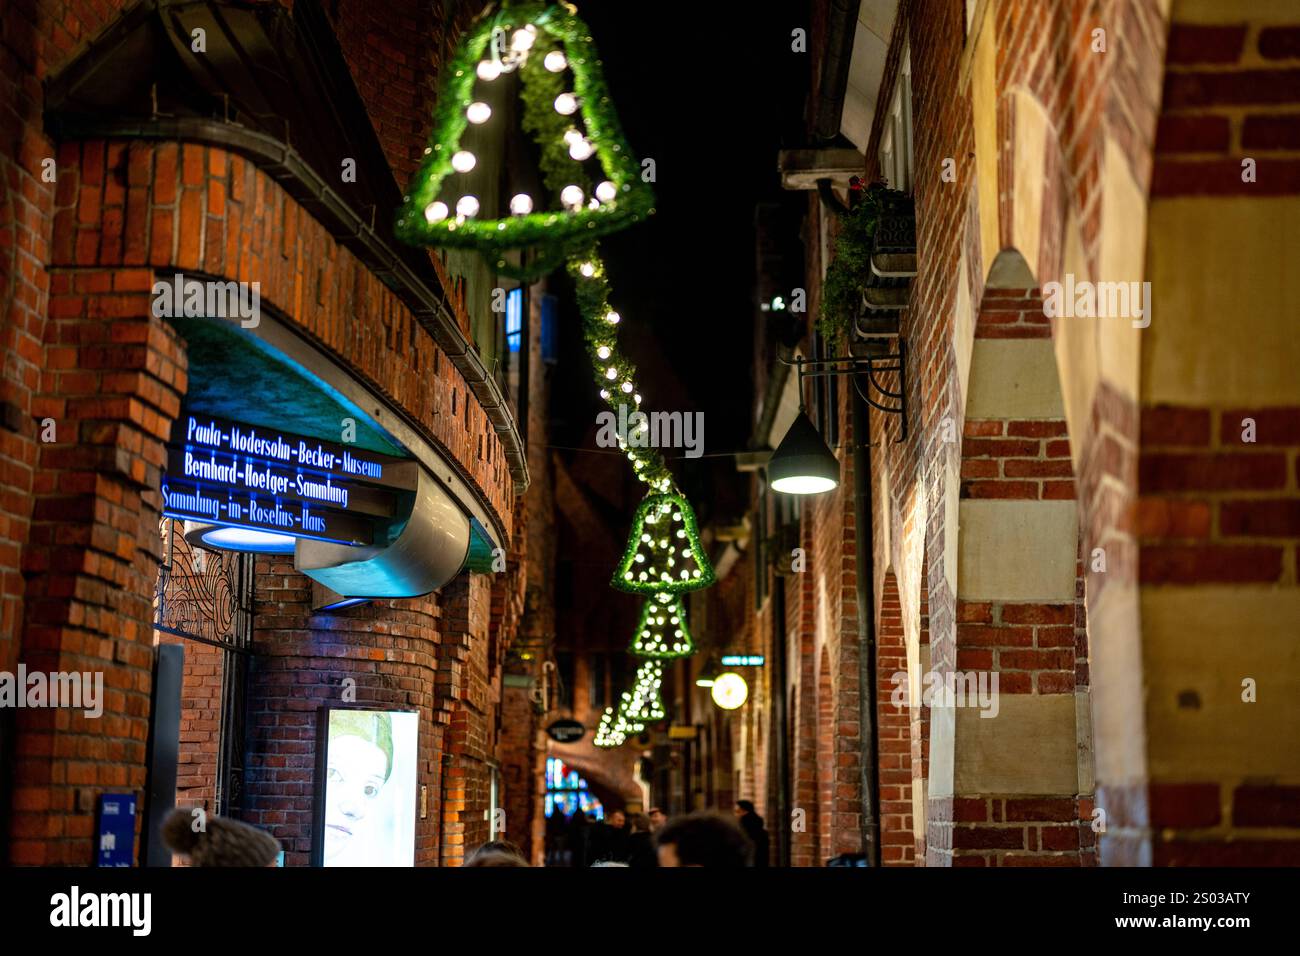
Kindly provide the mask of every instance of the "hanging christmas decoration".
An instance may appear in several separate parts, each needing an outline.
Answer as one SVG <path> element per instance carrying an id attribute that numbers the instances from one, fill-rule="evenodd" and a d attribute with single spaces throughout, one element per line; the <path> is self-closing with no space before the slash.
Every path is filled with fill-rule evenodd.
<path id="1" fill-rule="evenodd" d="M 627 547 L 611 581 L 612 587 L 634 593 L 675 594 L 710 586 L 715 582 L 714 572 L 700 542 L 693 512 L 683 495 L 675 492 L 648 495 L 638 507 Z"/>
<path id="2" fill-rule="evenodd" d="M 687 624 L 685 608 L 681 599 L 670 593 L 661 592 L 645 602 L 629 652 L 638 656 L 656 659 L 668 659 L 688 656 L 694 653 L 695 649 Z"/>
<path id="3" fill-rule="evenodd" d="M 645 728 L 643 723 L 639 723 L 628 720 L 621 711 L 617 711 L 612 707 L 606 707 L 593 741 L 595 747 L 609 748 L 621 746 L 626 740 L 628 736 L 641 733 Z"/>
<path id="4" fill-rule="evenodd" d="M 477 249 L 501 274 L 530 279 L 552 269 L 563 259 L 565 246 L 575 240 L 584 242 L 637 222 L 652 212 L 653 194 L 621 130 L 588 28 L 570 5 L 535 2 L 505 3 L 481 16 L 470 29 L 447 68 L 435 111 L 430 143 L 398 213 L 394 232 L 410 244 Z M 504 137 L 505 129 L 492 129 L 495 114 L 486 101 L 490 87 L 504 82 L 517 73 L 524 126 L 540 147 L 542 176 L 558 203 L 520 193 L 503 199 L 500 209 L 486 209 L 467 189 L 465 177 L 477 164 L 477 156 L 461 144 L 468 128 Z M 531 261 L 513 262 L 506 253 L 532 249 Z"/>
<path id="5" fill-rule="evenodd" d="M 660 691 L 662 680 L 662 664 L 654 660 L 648 660 L 638 668 L 633 689 L 623 693 L 619 712 L 628 722 L 644 724 L 662 720 L 666 714 Z"/>
<path id="6" fill-rule="evenodd" d="M 418 245 L 476 249 L 499 274 L 528 281 L 564 263 L 572 277 L 599 393 L 616 415 L 624 405 L 639 419 L 618 442 L 649 494 L 639 508 L 623 564 L 614 577 L 613 585 L 630 592 L 674 594 L 713 584 L 715 574 L 699 542 L 693 510 L 677 490 L 661 454 L 649 446 L 648 421 L 638 412 L 643 399 L 635 380 L 635 369 L 618 348 L 619 313 L 611 306 L 609 285 L 595 239 L 632 224 L 653 213 L 653 193 L 623 135 L 588 28 L 570 4 L 502 1 L 477 19 L 449 63 L 435 112 L 430 143 L 395 220 L 395 232 L 403 241 Z M 488 134 L 505 136 L 501 124 L 511 111 L 493 109 L 490 91 L 504 82 L 515 85 L 522 107 L 520 123 L 539 147 L 539 167 L 549 198 L 517 192 L 499 200 L 499 208 L 487 208 L 469 185 L 479 162 L 475 144 Z"/>

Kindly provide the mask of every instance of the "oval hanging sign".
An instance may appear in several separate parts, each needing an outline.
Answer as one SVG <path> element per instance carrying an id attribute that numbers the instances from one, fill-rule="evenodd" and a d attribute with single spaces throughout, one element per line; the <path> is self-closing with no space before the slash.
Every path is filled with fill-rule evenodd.
<path id="1" fill-rule="evenodd" d="M 585 736 L 587 729 L 581 722 L 571 719 L 561 719 L 550 724 L 547 728 L 547 733 L 550 738 L 560 743 L 570 743 L 580 740 Z"/>

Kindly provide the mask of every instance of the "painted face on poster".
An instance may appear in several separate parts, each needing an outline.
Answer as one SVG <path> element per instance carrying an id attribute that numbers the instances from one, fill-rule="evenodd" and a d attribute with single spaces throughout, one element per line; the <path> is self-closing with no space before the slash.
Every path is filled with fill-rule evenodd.
<path id="1" fill-rule="evenodd" d="M 416 772 L 418 714 L 392 711 L 334 710 L 329 712 L 326 763 L 323 862 L 324 866 L 414 866 Z"/>

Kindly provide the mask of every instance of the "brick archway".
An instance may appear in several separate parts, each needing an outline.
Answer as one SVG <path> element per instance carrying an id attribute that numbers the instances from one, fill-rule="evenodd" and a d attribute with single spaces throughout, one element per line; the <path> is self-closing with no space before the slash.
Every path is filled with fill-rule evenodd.
<path id="1" fill-rule="evenodd" d="M 1081 792 L 1091 795 L 1091 764 L 1078 757 L 1088 742 L 1086 680 L 1078 681 L 1078 656 L 1086 656 L 1086 641 L 1075 630 L 1083 622 L 1079 524 L 1066 421 L 1048 323 L 1034 278 L 1017 252 L 1006 252 L 991 270 L 1010 286 L 990 286 L 982 296 L 974 337 L 962 439 L 957 560 L 955 654 L 951 668 L 936 664 L 931 687 L 941 733 L 935 746 L 948 751 L 936 757 L 952 773 L 935 790 L 951 783 L 951 793 L 931 796 L 931 816 L 949 832 L 928 851 L 928 863 L 944 865 L 1078 865 L 1087 854 L 1080 850 L 1091 842 L 1078 822 Z"/>
<path id="2" fill-rule="evenodd" d="M 880 605 L 877 633 L 877 726 L 880 805 L 881 863 L 886 866 L 913 865 L 915 855 L 913 789 L 916 774 L 913 767 L 913 742 L 914 702 L 912 697 L 916 683 L 909 671 L 901 601 L 895 574 L 890 570 L 885 577 Z"/>

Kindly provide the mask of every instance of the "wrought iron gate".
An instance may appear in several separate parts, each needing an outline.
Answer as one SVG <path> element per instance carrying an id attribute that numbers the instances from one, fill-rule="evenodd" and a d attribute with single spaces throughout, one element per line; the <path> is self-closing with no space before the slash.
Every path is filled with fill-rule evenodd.
<path id="1" fill-rule="evenodd" d="M 160 528 L 164 551 L 155 598 L 154 630 L 221 649 L 221 684 L 214 810 L 218 815 L 239 815 L 243 794 L 245 742 L 245 691 L 252 636 L 254 556 L 247 554 L 192 547 L 183 537 L 183 523 L 163 517 Z"/>

